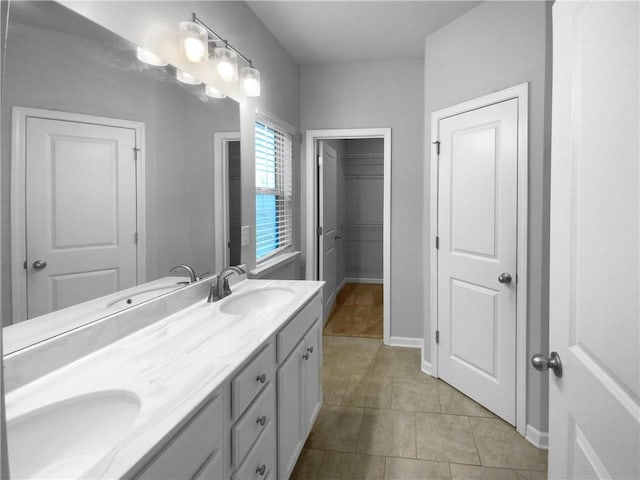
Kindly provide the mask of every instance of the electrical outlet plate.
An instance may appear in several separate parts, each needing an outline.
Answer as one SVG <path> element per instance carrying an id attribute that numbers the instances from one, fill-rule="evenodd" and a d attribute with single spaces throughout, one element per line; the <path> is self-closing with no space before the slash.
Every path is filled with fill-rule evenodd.
<path id="1" fill-rule="evenodd" d="M 241 233 L 241 246 L 249 246 L 250 244 L 250 225 L 245 225 L 247 226 L 242 226 Z"/>

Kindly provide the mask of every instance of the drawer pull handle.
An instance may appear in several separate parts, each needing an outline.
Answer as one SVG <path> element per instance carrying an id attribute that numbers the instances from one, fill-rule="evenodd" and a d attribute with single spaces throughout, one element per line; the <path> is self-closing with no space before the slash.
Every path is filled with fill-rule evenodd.
<path id="1" fill-rule="evenodd" d="M 266 425 L 267 417 L 263 415 L 264 416 L 260 416 L 262 417 L 257 418 L 256 423 L 260 424 L 262 426 Z"/>
<path id="2" fill-rule="evenodd" d="M 264 464 L 256 468 L 256 473 L 260 475 L 260 476 L 264 476 L 264 475 L 266 471 L 266 465 Z"/>
<path id="3" fill-rule="evenodd" d="M 314 349 L 313 346 L 308 348 L 307 347 L 307 352 L 312 353 L 313 353 Z"/>
<path id="4" fill-rule="evenodd" d="M 309 354 L 308 353 L 304 353 L 306 354 L 303 354 L 303 358 L 306 360 L 310 359 L 309 358 Z"/>
<path id="5" fill-rule="evenodd" d="M 264 373 L 262 374 L 261 374 L 256 377 L 256 381 L 262 384 L 264 384 L 266 381 L 266 374 Z"/>

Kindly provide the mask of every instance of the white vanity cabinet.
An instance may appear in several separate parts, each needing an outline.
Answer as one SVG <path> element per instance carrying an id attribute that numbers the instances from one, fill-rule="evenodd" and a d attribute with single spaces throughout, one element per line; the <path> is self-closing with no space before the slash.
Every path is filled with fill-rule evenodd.
<path id="1" fill-rule="evenodd" d="M 319 292 L 309 301 L 263 344 L 239 365 L 196 414 L 191 417 L 134 478 L 140 480 L 192 479 L 197 480 L 272 480 L 289 478 L 322 403 L 321 367 L 322 363 L 322 301 Z"/>
<path id="2" fill-rule="evenodd" d="M 277 470 L 276 441 L 276 394 L 275 390 L 276 368 L 276 355 L 274 342 L 270 342 L 257 354 L 247 364 L 231 381 L 232 415 L 233 425 L 230 432 L 231 448 L 231 461 L 234 472 L 231 477 L 233 480 L 275 479 Z"/>
<path id="3" fill-rule="evenodd" d="M 277 373 L 278 439 L 278 479 L 288 479 L 291 473 L 321 406 L 322 398 L 321 373 L 322 351 L 322 335 L 321 302 L 319 294 L 278 333 L 279 368 Z"/>
<path id="4" fill-rule="evenodd" d="M 179 479 L 217 480 L 223 478 L 224 472 L 223 452 L 224 444 L 224 412 L 222 395 L 215 394 L 199 412 L 195 414 L 143 469 L 134 479 L 139 480 L 168 480 Z"/>

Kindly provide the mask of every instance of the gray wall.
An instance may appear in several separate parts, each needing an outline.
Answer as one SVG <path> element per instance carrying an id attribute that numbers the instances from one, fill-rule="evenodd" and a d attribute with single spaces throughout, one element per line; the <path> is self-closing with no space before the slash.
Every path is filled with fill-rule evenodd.
<path id="1" fill-rule="evenodd" d="M 12 23 L 9 30 L 2 110 L 2 136 L 8 140 L 11 135 L 11 107 L 16 106 L 50 109 L 145 122 L 146 202 L 146 249 L 147 281 L 166 275 L 171 266 L 182 263 L 192 265 L 198 273 L 214 270 L 213 240 L 214 236 L 213 201 L 213 132 L 239 131 L 239 106 L 232 100 L 203 101 L 188 88 L 171 81 L 156 80 L 148 73 L 144 75 L 135 72 L 141 65 L 131 56 L 115 56 L 112 49 L 97 41 L 65 33 Z M 10 239 L 10 144 L 7 140 L 2 146 L 2 238 Z M 2 324 L 11 324 L 10 242 L 2 243 Z"/>
<path id="2" fill-rule="evenodd" d="M 346 275 L 350 278 L 383 280 L 383 227 L 384 181 L 384 139 L 354 139 L 346 141 L 346 156 L 343 160 L 346 188 L 346 204 L 342 204 L 342 209 L 346 211 L 346 220 L 343 231 L 345 251 Z"/>
<path id="3" fill-rule="evenodd" d="M 421 338 L 423 330 L 423 313 L 420 299 L 423 295 L 422 248 L 422 230 L 420 226 L 423 198 L 422 166 L 423 160 L 423 106 L 424 90 L 423 81 L 424 69 L 422 60 L 396 62 L 373 62 L 301 66 L 300 79 L 300 123 L 302 132 L 310 129 L 392 127 L 391 246 L 391 336 Z"/>
<path id="4" fill-rule="evenodd" d="M 528 346 L 527 359 L 535 352 L 548 352 L 548 284 L 549 210 L 550 76 L 550 2 L 484 2 L 453 22 L 427 38 L 425 44 L 425 142 L 430 142 L 430 115 L 433 111 L 524 82 L 529 82 L 529 200 L 528 223 Z M 541 375 L 529 367 L 527 378 L 528 398 L 527 423 L 543 432 L 547 431 L 548 401 L 547 375 Z M 428 238 L 429 222 L 430 148 L 425 144 L 426 160 L 424 164 L 424 203 L 426 207 L 424 219 L 424 237 Z M 429 256 L 425 254 L 424 316 L 429 314 Z M 425 340 L 425 360 L 430 361 L 429 338 Z M 429 333 L 430 325 L 428 320 L 424 331 Z"/>

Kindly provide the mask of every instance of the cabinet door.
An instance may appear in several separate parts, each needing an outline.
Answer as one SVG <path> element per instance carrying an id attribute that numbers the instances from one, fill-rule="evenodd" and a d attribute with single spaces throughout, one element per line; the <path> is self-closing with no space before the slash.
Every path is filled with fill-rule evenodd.
<path id="1" fill-rule="evenodd" d="M 320 323 L 320 319 L 318 319 L 307 334 L 304 339 L 305 348 L 303 353 L 304 365 L 304 393 L 303 397 L 304 431 L 304 438 L 306 439 L 316 418 L 321 406 L 322 400 L 321 366 L 322 362 L 322 340 Z"/>
<path id="2" fill-rule="evenodd" d="M 305 429 L 302 394 L 304 386 L 303 376 L 304 372 L 302 356 L 306 349 L 305 341 L 300 341 L 287 360 L 283 362 L 277 374 L 277 389 L 278 395 L 277 399 L 278 411 L 278 466 L 279 478 L 288 479 L 299 454 L 302 448 L 306 434 Z"/>

